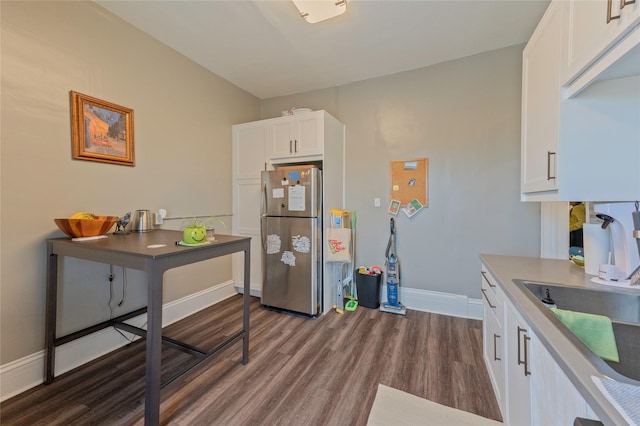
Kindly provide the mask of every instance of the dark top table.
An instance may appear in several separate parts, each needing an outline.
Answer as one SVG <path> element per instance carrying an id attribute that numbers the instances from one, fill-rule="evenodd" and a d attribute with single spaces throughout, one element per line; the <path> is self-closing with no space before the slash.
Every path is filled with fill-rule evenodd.
<path id="1" fill-rule="evenodd" d="M 158 425 L 160 419 L 161 361 L 163 273 L 169 269 L 238 252 L 244 252 L 243 328 L 213 350 L 203 351 L 170 339 L 164 340 L 181 347 L 204 360 L 213 355 L 223 348 L 239 339 L 243 339 L 243 364 L 248 363 L 249 337 L 250 272 L 250 238 L 224 235 L 216 235 L 216 241 L 209 245 L 186 247 L 176 245 L 176 241 L 182 240 L 182 231 L 155 230 L 147 233 L 132 233 L 125 235 L 110 235 L 105 239 L 77 242 L 67 238 L 47 239 L 47 266 L 45 336 L 45 383 L 51 383 L 55 377 L 55 347 L 107 327 L 115 326 L 146 337 L 145 419 L 146 425 Z M 145 271 L 147 275 L 148 295 L 147 307 L 62 337 L 56 337 L 56 322 L 59 257 L 71 257 Z M 127 319 L 147 311 L 147 331 L 122 323 Z"/>

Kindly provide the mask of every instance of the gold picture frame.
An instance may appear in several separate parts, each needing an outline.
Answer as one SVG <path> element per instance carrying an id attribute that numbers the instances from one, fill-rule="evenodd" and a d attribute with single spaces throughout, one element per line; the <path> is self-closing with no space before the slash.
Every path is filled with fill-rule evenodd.
<path id="1" fill-rule="evenodd" d="M 124 165 L 135 166 L 134 144 L 133 109 L 125 107 L 73 91 L 71 91 L 71 115 L 73 159 Z"/>

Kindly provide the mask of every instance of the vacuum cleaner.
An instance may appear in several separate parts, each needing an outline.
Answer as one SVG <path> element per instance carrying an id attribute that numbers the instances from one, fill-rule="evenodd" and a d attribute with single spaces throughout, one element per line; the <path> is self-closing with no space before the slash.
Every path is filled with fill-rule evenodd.
<path id="1" fill-rule="evenodd" d="M 406 315 L 406 307 L 400 303 L 399 297 L 400 269 L 399 260 L 396 255 L 395 228 L 395 223 L 394 218 L 390 218 L 390 234 L 385 253 L 385 272 L 387 288 L 387 302 L 380 305 L 380 311 L 402 315 Z"/>

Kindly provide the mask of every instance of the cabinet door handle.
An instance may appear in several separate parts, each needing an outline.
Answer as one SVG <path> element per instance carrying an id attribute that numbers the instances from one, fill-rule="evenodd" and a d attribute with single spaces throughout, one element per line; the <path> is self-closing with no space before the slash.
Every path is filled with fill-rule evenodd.
<path id="1" fill-rule="evenodd" d="M 491 288 L 495 288 L 497 286 L 493 284 L 492 284 L 490 280 L 487 278 L 486 273 L 485 271 L 481 271 L 481 274 L 484 279 Z"/>
<path id="2" fill-rule="evenodd" d="M 299 152 L 297 150 L 297 140 L 294 140 L 294 153 L 295 153 Z"/>
<path id="3" fill-rule="evenodd" d="M 528 342 L 531 340 L 529 336 L 525 334 L 524 339 L 524 375 L 530 377 L 531 373 L 529 369 L 529 346 Z"/>
<path id="4" fill-rule="evenodd" d="M 635 0 L 621 0 L 620 5 L 620 9 L 622 9 L 625 7 L 623 6 L 634 4 L 635 2 Z"/>
<path id="5" fill-rule="evenodd" d="M 556 152 L 554 152 L 548 151 L 547 156 L 547 180 L 557 179 L 556 178 L 556 176 L 551 176 L 551 158 L 553 155 L 555 160 L 555 158 Z"/>
<path id="6" fill-rule="evenodd" d="M 530 341 L 530 337 L 527 336 L 527 330 L 517 325 L 517 341 L 518 339 L 517 348 L 517 357 L 518 365 L 524 365 L 524 375 L 528 376 L 532 374 L 529 370 L 528 359 L 528 341 Z M 521 333 L 525 333 L 524 334 L 523 346 L 521 348 Z"/>
<path id="7" fill-rule="evenodd" d="M 613 0 L 608 0 L 607 5 L 607 18 L 606 22 L 607 24 L 611 22 L 613 20 L 619 19 L 620 18 L 620 14 L 616 15 L 617 16 L 612 16 L 612 6 Z M 621 2 L 624 2 L 624 0 L 621 0 Z"/>
<path id="8" fill-rule="evenodd" d="M 483 287 L 481 290 L 483 294 L 483 295 L 487 302 L 489 307 L 493 309 L 497 308 L 496 307 L 494 304 L 493 306 L 487 296 L 486 291 Z"/>
<path id="9" fill-rule="evenodd" d="M 294 141 L 290 140 L 290 154 L 294 152 L 293 151 L 292 146 L 293 142 Z"/>
<path id="10" fill-rule="evenodd" d="M 494 359 L 495 361 L 499 361 L 501 360 L 497 355 L 497 339 L 501 338 L 500 337 L 500 336 L 494 333 L 493 335 L 494 337 Z"/>

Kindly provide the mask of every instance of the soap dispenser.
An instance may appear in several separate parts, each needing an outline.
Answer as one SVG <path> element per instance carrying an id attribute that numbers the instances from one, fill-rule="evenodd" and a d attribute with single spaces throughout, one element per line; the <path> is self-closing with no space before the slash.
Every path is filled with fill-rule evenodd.
<path id="1" fill-rule="evenodd" d="M 549 308 L 557 308 L 557 306 L 555 302 L 550 296 L 550 291 L 547 287 L 546 292 L 546 296 L 542 299 L 541 300 L 543 304 Z"/>

